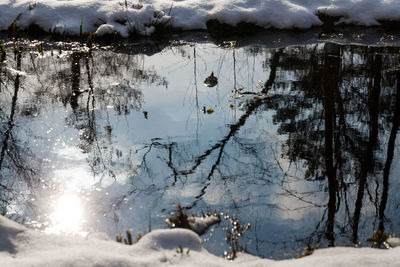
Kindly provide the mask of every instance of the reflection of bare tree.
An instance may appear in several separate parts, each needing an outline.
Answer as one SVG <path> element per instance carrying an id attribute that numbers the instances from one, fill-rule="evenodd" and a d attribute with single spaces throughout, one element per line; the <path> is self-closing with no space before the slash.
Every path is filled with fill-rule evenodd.
<path id="1" fill-rule="evenodd" d="M 384 233 L 385 227 L 384 228 L 385 217 L 384 213 L 387 205 L 388 194 L 389 188 L 389 180 L 390 168 L 393 161 L 395 142 L 397 134 L 400 124 L 400 73 L 398 70 L 396 73 L 397 86 L 397 90 L 395 100 L 395 109 L 392 121 L 393 121 L 388 144 L 386 161 L 384 166 L 383 173 L 383 184 L 381 201 L 379 207 L 379 223 L 378 230 L 382 233 Z"/>
<path id="2" fill-rule="evenodd" d="M 94 108 L 93 88 L 89 69 L 87 63 L 91 53 L 84 53 L 80 51 L 72 52 L 71 59 L 72 57 L 71 68 L 71 74 L 69 78 L 71 85 L 71 91 L 67 94 L 65 102 L 69 102 L 73 112 L 72 116 L 73 120 L 68 121 L 76 126 L 75 127 L 81 130 L 81 137 L 84 142 L 81 147 L 85 152 L 89 151 L 96 137 L 95 117 Z M 81 74 L 82 70 L 81 63 L 84 59 L 88 81 L 89 90 L 81 90 Z M 85 95 L 87 98 L 86 103 L 79 103 L 84 100 Z"/>
<path id="3" fill-rule="evenodd" d="M 6 151 L 9 151 L 8 146 L 8 142 L 11 136 L 11 133 L 13 129 L 14 123 L 14 118 L 16 106 L 17 101 L 20 81 L 20 77 L 18 73 L 15 78 L 14 87 L 14 93 L 12 99 L 10 117 L 9 115 L 8 128 L 4 134 L 4 138 L 0 155 L 0 169 L 1 171 Z M 18 70 L 20 70 L 20 58 L 18 61 L 19 63 Z"/>
<path id="4" fill-rule="evenodd" d="M 45 57 L 31 59 L 37 64 L 33 71 L 41 78 L 41 90 L 33 101 L 34 111 L 23 110 L 20 116 L 31 116 L 42 108 L 37 103 L 40 96 L 47 94 L 47 105 L 63 103 L 67 110 L 66 124 L 79 132 L 78 142 L 69 145 L 80 147 L 96 178 L 117 177 L 130 185 L 115 183 L 110 187 L 117 196 L 110 207 L 104 208 L 104 213 L 111 213 L 114 223 L 122 222 L 125 199 L 137 203 L 164 201 L 175 201 L 174 197 L 180 197 L 180 189 L 186 186 L 190 194 L 183 195 L 182 205 L 198 210 L 205 207 L 215 190 L 225 193 L 215 202 L 243 214 L 250 210 L 258 212 L 276 212 L 275 217 L 279 217 L 281 212 L 295 211 L 304 212 L 312 221 L 305 232 L 296 233 L 290 241 L 262 240 L 266 235 L 262 228 L 256 235 L 258 250 L 262 251 L 261 243 L 289 246 L 293 243 L 315 245 L 321 241 L 332 245 L 353 230 L 353 237 L 357 237 L 366 217 L 362 211 L 370 202 L 379 207 L 379 229 L 383 231 L 386 219 L 385 212 L 388 200 L 390 167 L 393 161 L 396 136 L 399 125 L 399 88 L 397 88 L 396 107 L 393 108 L 393 79 L 381 71 L 392 64 L 385 55 L 385 50 L 328 44 L 320 44 L 302 47 L 272 50 L 263 66 L 264 71 L 269 70 L 269 76 L 260 92 L 244 95 L 242 114 L 224 129 L 223 135 L 198 151 L 199 143 L 173 137 L 166 139 L 154 138 L 140 145 L 134 139 L 132 147 L 119 148 L 125 144 L 117 143 L 114 136 L 122 130 L 113 126 L 113 122 L 142 109 L 143 97 L 140 85 L 146 83 L 167 86 L 166 80 L 152 71 L 144 69 L 141 55 L 117 55 L 113 53 L 72 51 L 69 56 L 61 57 L 57 71 L 41 76 L 39 70 L 50 60 Z M 24 161 L 20 152 L 22 144 L 15 135 L 17 112 L 16 106 L 18 91 L 15 87 L 10 92 L 11 115 L 6 117 L 5 106 L 0 105 L 0 117 L 5 123 L 1 125 L 2 158 L 0 158 L 1 175 L 7 174 L 4 169 L 12 164 L 11 157 L 19 164 Z M 250 136 L 246 132 L 253 121 L 271 116 L 281 136 L 269 143 L 267 130 L 253 129 Z M 374 178 L 373 171 L 379 170 L 380 150 L 378 140 L 384 142 L 380 129 L 391 127 L 383 173 L 383 181 Z M 199 123 L 198 60 L 202 58 L 196 45 L 193 49 L 194 74 L 196 95 L 197 127 Z M 237 53 L 233 49 L 233 86 L 237 85 L 236 77 Z M 0 187 L 4 188 L 4 201 L 8 200 L 9 185 L 2 176 Z M 255 225 L 259 230 L 265 222 L 266 216 L 260 216 Z M 163 212 L 173 203 L 162 203 Z M 278 202 L 282 199 L 289 202 L 287 206 Z M 271 154 L 275 152 L 277 167 Z M 0 85 L 12 83 L 0 81 Z M 17 174 L 16 168 L 9 173 Z M 259 140 L 252 139 L 258 134 Z"/>
<path id="5" fill-rule="evenodd" d="M 362 194 L 368 193 L 370 202 L 378 202 L 370 193 L 371 187 L 367 185 L 367 177 L 378 163 L 372 156 L 377 149 L 376 139 L 379 134 L 378 115 L 391 116 L 390 104 L 381 110 L 380 101 L 389 102 L 389 95 L 383 99 L 379 93 L 379 84 L 383 84 L 390 93 L 393 82 L 380 78 L 382 66 L 379 62 L 379 55 L 369 56 L 373 51 L 363 48 L 346 47 L 335 44 L 325 44 L 322 49 L 312 46 L 295 49 L 293 55 L 291 50 L 275 52 L 270 62 L 270 76 L 260 94 L 270 93 L 268 98 L 249 101 L 244 112 L 235 123 L 229 126 L 228 131 L 224 136 L 199 155 L 185 162 L 186 167 L 177 167 L 183 164 L 179 158 L 187 157 L 179 143 L 157 141 L 148 147 L 148 154 L 154 146 L 166 153 L 164 160 L 173 178 L 172 184 L 165 184 L 164 188 L 175 187 L 177 181 L 186 181 L 197 175 L 201 175 L 199 192 L 190 203 L 185 205 L 188 209 L 196 207 L 204 197 L 215 177 L 219 177 L 222 183 L 229 185 L 240 173 L 228 174 L 229 165 L 242 164 L 238 158 L 228 155 L 231 144 L 237 144 L 239 149 L 247 150 L 253 159 L 258 159 L 259 153 L 256 149 L 252 150 L 251 145 L 235 137 L 247 120 L 261 107 L 277 110 L 273 119 L 279 124 L 279 133 L 288 135 L 288 139 L 283 141 L 282 156 L 290 160 L 290 168 L 299 168 L 301 175 L 297 176 L 287 173 L 282 181 L 276 183 L 282 185 L 283 195 L 300 201 L 306 205 L 297 209 L 316 207 L 324 209 L 320 220 L 315 223 L 315 229 L 303 237 L 296 238 L 297 242 L 305 242 L 311 246 L 325 237 L 329 245 L 333 245 L 338 234 L 347 232 L 357 225 L 356 220 L 361 218 L 362 198 L 354 196 L 355 183 L 359 185 L 364 182 Z M 301 181 L 315 184 L 320 190 L 302 192 L 286 186 L 291 183 Z M 277 69 L 294 73 L 295 81 L 281 81 L 281 76 L 276 77 Z M 263 159 L 250 167 L 267 177 L 269 172 L 263 170 Z M 315 194 L 323 195 L 327 192 L 327 203 L 318 203 L 318 200 L 312 200 Z M 147 166 L 146 153 L 141 164 L 150 172 L 151 167 Z M 291 87 L 290 93 L 279 93 L 286 87 Z M 365 69 L 365 65 L 375 65 L 373 70 Z M 356 204 L 354 217 L 349 210 Z M 239 207 L 233 198 L 233 207 Z M 386 200 L 382 196 L 381 207 Z M 225 191 L 230 194 L 228 186 Z M 275 210 L 283 207 L 275 206 Z"/>
<path id="6" fill-rule="evenodd" d="M 34 162 L 29 162 L 28 151 L 14 133 L 14 128 L 17 127 L 17 121 L 16 116 L 18 96 L 21 86 L 20 81 L 21 77 L 19 72 L 17 72 L 13 80 L 14 86 L 13 90 L 9 116 L 5 125 L 1 125 L 0 137 L 2 138 L 0 156 L 0 200 L 2 211 L 5 214 L 9 206 L 15 198 L 24 197 L 17 188 L 25 187 L 18 184 L 22 180 L 27 188 L 32 188 L 36 180 L 36 169 L 30 165 Z M 21 70 L 21 53 L 16 54 L 16 67 L 17 71 Z M 1 117 L 5 120 L 6 115 L 0 109 Z"/>
<path id="7" fill-rule="evenodd" d="M 116 177 L 115 171 L 111 160 L 114 154 L 118 157 L 122 156 L 121 151 L 113 149 L 112 144 L 112 136 L 113 130 L 109 120 L 109 109 L 111 108 L 115 111 L 117 115 L 128 115 L 132 110 L 138 111 L 142 108 L 143 96 L 141 90 L 137 88 L 142 80 L 150 84 L 155 83 L 167 86 L 166 80 L 154 73 L 144 70 L 132 68 L 132 56 L 122 57 L 108 56 L 107 52 L 101 60 L 106 61 L 99 64 L 97 62 L 98 58 L 93 56 L 93 52 L 83 52 L 79 51 L 72 53 L 71 74 L 69 78 L 71 85 L 71 93 L 66 95 L 66 102 L 70 102 L 73 112 L 67 119 L 68 125 L 72 125 L 80 131 L 81 144 L 79 145 L 82 150 L 87 153 L 91 152 L 89 162 L 93 172 L 95 175 Z M 124 66 L 133 80 L 120 79 L 118 83 L 106 84 L 101 83 L 101 75 L 106 75 L 105 77 L 119 73 Z M 101 128 L 97 120 L 106 120 L 106 125 Z M 104 69 L 98 66 L 104 66 Z"/>
<path id="8" fill-rule="evenodd" d="M 319 181 L 328 192 L 328 203 L 323 217 L 326 222 L 324 231 L 329 245 L 334 245 L 336 228 L 345 233 L 351 223 L 353 235 L 353 242 L 357 241 L 359 223 L 361 219 L 361 208 L 365 205 L 364 194 L 368 193 L 368 200 L 377 207 L 378 191 L 374 197 L 370 191 L 374 187 L 368 184 L 367 179 L 372 172 L 378 170 L 379 163 L 373 154 L 378 150 L 379 122 L 380 116 L 393 116 L 390 103 L 390 94 L 386 93 L 392 91 L 394 82 L 382 77 L 383 59 L 384 49 L 348 47 L 325 43 L 323 51 L 313 48 L 299 48 L 294 55 L 284 55 L 280 67 L 285 70 L 293 71 L 298 79 L 294 81 L 290 93 L 272 93 L 271 107 L 276 110 L 275 121 L 279 123 L 279 132 L 290 136 L 283 145 L 282 154 L 290 160 L 292 169 L 304 170 L 304 179 L 311 181 Z M 308 199 L 313 194 L 298 192 L 294 188 L 286 194 L 309 205 L 319 206 Z M 291 181 L 300 181 L 302 177 L 295 177 L 285 174 Z M 393 64 L 391 57 L 385 61 L 386 67 Z M 356 190 L 357 194 L 353 205 L 350 198 Z M 381 96 L 381 86 L 385 86 L 386 95 Z M 311 62 L 311 68 L 303 67 L 308 65 L 304 60 Z M 355 204 L 354 215 L 349 210 Z M 388 153 L 387 165 L 391 159 Z M 386 201 L 383 195 L 381 205 Z M 379 182 L 375 181 L 377 191 Z M 336 217 L 344 221 L 339 223 Z M 285 81 L 280 87 L 285 88 Z M 358 190 L 353 187 L 358 183 Z M 388 190 L 385 185 L 384 181 L 384 191 Z M 373 66 L 371 70 L 365 66 Z M 340 216 L 335 215 L 340 210 Z"/>
<path id="9" fill-rule="evenodd" d="M 265 102 L 261 99 L 259 99 L 249 104 L 245 113 L 239 118 L 237 123 L 230 125 L 230 130 L 226 136 L 201 155 L 196 158 L 195 163 L 192 167 L 186 170 L 180 171 L 180 174 L 185 175 L 192 174 L 201 164 L 212 152 L 217 151 L 217 156 L 215 162 L 211 166 L 210 170 L 202 183 L 204 184 L 199 194 L 195 197 L 196 201 L 186 208 L 193 208 L 202 197 L 205 193 L 210 183 L 210 181 L 219 165 L 221 161 L 222 156 L 224 152 L 225 147 L 230 140 L 240 129 L 245 123 L 251 114 Z M 279 61 L 280 50 L 273 55 L 273 59 L 271 60 L 270 75 L 268 80 L 265 84 L 262 93 L 266 94 L 271 87 L 274 83 L 276 75 L 277 65 Z"/>
<path id="10" fill-rule="evenodd" d="M 82 52 L 73 52 L 71 56 L 72 60 L 71 67 L 71 78 L 70 76 L 71 84 L 71 88 L 70 103 L 71 107 L 74 111 L 75 112 L 78 107 L 78 98 L 81 93 L 80 88 L 80 81 L 81 69 L 80 62 L 83 55 Z"/>
<path id="11" fill-rule="evenodd" d="M 60 102 L 70 111 L 66 117 L 66 124 L 78 130 L 80 138 L 77 145 L 87 154 L 89 163 L 95 175 L 112 177 L 116 176 L 115 172 L 121 169 L 115 165 L 115 156 L 122 161 L 122 152 L 113 146 L 113 130 L 110 123 L 109 116 L 126 115 L 133 111 L 140 111 L 143 101 L 143 95 L 139 86 L 144 83 L 168 86 L 167 80 L 151 70 L 146 70 L 138 63 L 142 55 L 121 54 L 99 51 L 86 51 L 73 49 L 72 51 L 46 52 L 40 56 L 29 51 L 23 52 L 31 56 L 17 56 L 17 68 L 12 68 L 13 60 L 8 61 L 0 71 L 0 92 L 2 96 L 0 100 L 0 120 L 7 123 L 0 123 L 0 194 L 1 212 L 11 205 L 14 196 L 20 198 L 12 204 L 19 207 L 21 212 L 25 212 L 23 206 L 30 205 L 31 201 L 26 199 L 26 194 L 17 194 L 22 187 L 32 199 L 37 197 L 39 190 L 25 190 L 27 188 L 31 189 L 34 182 L 41 180 L 43 186 L 47 186 L 46 173 L 52 170 L 44 168 L 54 163 L 39 165 L 30 153 L 30 149 L 34 150 L 37 143 L 44 146 L 39 148 L 39 153 L 47 153 L 48 145 L 53 145 L 51 136 L 29 136 L 30 127 L 37 131 L 35 123 L 44 118 L 39 115 L 53 109 L 57 110 Z M 43 159 L 43 154 L 37 155 L 41 162 L 51 161 L 56 151 Z M 126 166 L 135 167 L 130 158 L 126 157 Z M 19 121 L 25 119 L 29 122 L 28 126 L 20 125 Z M 54 141 L 54 149 L 58 140 L 69 142 L 57 136 Z M 9 116 L 5 113 L 9 106 L 11 110 Z M 47 122 L 38 127 L 47 128 Z M 7 100 L 6 94 L 10 94 L 10 100 Z M 16 101 L 22 101 L 20 107 Z"/>
<path id="12" fill-rule="evenodd" d="M 336 169 L 334 165 L 334 143 L 334 130 L 335 126 L 334 93 L 338 91 L 340 60 L 340 47 L 335 44 L 326 44 L 325 49 L 324 76 L 323 87 L 323 96 L 325 134 L 325 146 L 324 150 L 326 175 L 328 180 L 328 187 L 329 195 L 328 208 L 327 227 L 326 234 L 329 242 L 333 247 L 334 241 L 334 222 L 336 210 L 336 202 L 337 186 Z M 337 145 L 339 140 L 335 140 Z"/>
<path id="13" fill-rule="evenodd" d="M 12 99 L 11 108 L 9 119 L 7 125 L 8 125 L 8 129 L 6 130 L 4 134 L 4 138 L 0 155 L 0 171 L 2 168 L 2 166 L 4 159 L 6 151 L 9 151 L 8 146 L 8 142 L 11 136 L 14 124 L 14 120 L 16 105 L 17 100 L 18 96 L 18 92 L 20 87 L 20 76 L 21 75 L 17 74 L 14 81 L 14 91 Z M 17 70 L 21 71 L 21 55 L 22 54 L 18 53 L 17 66 Z"/>
<path id="14" fill-rule="evenodd" d="M 375 54 L 372 66 L 372 71 L 371 71 L 373 75 L 371 92 L 369 94 L 369 114 L 370 118 L 369 129 L 369 139 L 363 159 L 361 161 L 361 169 L 357 178 L 359 185 L 357 193 L 357 198 L 355 204 L 355 208 L 353 222 L 353 234 L 352 238 L 354 243 L 356 243 L 358 239 L 358 229 L 362 205 L 366 182 L 367 182 L 367 174 L 373 170 L 374 162 L 374 150 L 377 143 L 378 131 L 379 102 L 381 90 L 382 55 L 378 54 Z"/>
<path id="15" fill-rule="evenodd" d="M 193 48 L 194 74 L 194 81 L 195 93 L 196 111 L 196 136 L 198 139 L 198 133 L 200 121 L 199 120 L 200 107 L 199 106 L 198 92 L 197 75 L 197 59 L 196 50 L 196 46 L 193 47 Z"/>
<path id="16" fill-rule="evenodd" d="M 257 151 L 256 146 L 247 143 L 236 137 L 241 128 L 245 125 L 247 121 L 262 105 L 267 103 L 268 99 L 257 99 L 248 103 L 245 111 L 235 124 L 230 125 L 226 134 L 198 156 L 193 157 L 193 149 L 189 147 L 189 152 L 185 151 L 185 145 L 180 143 L 156 138 L 150 143 L 135 151 L 134 152 L 135 157 L 140 159 L 140 163 L 138 171 L 140 178 L 132 177 L 132 182 L 136 179 L 140 179 L 144 176 L 149 178 L 145 187 L 141 186 L 141 189 L 136 189 L 130 193 L 138 196 L 139 191 L 152 192 L 157 191 L 160 195 L 151 197 L 153 198 L 162 199 L 162 193 L 169 189 L 192 182 L 198 177 L 201 187 L 198 194 L 192 198 L 195 199 L 189 204 L 185 204 L 187 210 L 196 207 L 208 190 L 211 183 L 221 176 L 222 183 L 226 186 L 227 193 L 231 194 L 228 187 L 234 179 L 241 177 L 240 173 L 236 171 L 229 175 L 225 170 L 229 169 L 231 164 L 254 168 L 254 173 L 260 181 L 267 182 L 270 172 L 266 166 L 265 158 Z M 270 70 L 269 77 L 263 88 L 261 93 L 266 94 L 272 87 L 276 78 L 277 68 L 282 51 L 278 50 L 273 52 L 270 64 Z M 252 158 L 252 162 L 243 162 L 235 155 L 230 155 L 232 148 L 238 154 L 247 155 Z M 155 156 L 164 163 L 168 173 L 158 165 L 156 170 L 152 165 Z M 153 179 L 157 179 L 158 171 L 163 178 L 161 184 L 156 185 L 152 183 Z M 235 199 L 231 196 L 232 202 L 234 207 L 239 208 Z M 276 208 L 276 205 L 271 204 L 266 206 Z M 256 183 L 256 181 L 247 181 L 251 184 Z M 246 206 L 243 202 L 242 207 Z M 201 173 L 201 177 L 197 176 Z"/>

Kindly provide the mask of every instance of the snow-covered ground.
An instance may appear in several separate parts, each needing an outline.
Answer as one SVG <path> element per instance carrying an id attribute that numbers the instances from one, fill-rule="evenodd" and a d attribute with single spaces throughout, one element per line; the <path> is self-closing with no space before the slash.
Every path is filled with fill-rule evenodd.
<path id="1" fill-rule="evenodd" d="M 394 0 L 141 0 L 26 0 L 0 0 L 0 30 L 6 30 L 18 18 L 18 27 L 25 28 L 32 24 L 36 24 L 45 30 L 58 33 L 79 34 L 82 19 L 83 32 L 94 32 L 103 24 L 108 24 L 123 36 L 128 36 L 132 28 L 145 35 L 151 34 L 154 30 L 153 25 L 159 23 L 170 23 L 171 26 L 185 30 L 206 29 L 206 22 L 213 19 L 232 25 L 242 22 L 250 23 L 267 28 L 272 27 L 281 29 L 300 28 L 304 29 L 323 24 L 317 14 L 322 14 L 341 17 L 339 23 L 367 26 L 379 25 L 381 21 L 400 21 L 400 0 Z"/>
<path id="2" fill-rule="evenodd" d="M 124 245 L 111 240 L 103 234 L 89 234 L 86 238 L 69 236 L 52 235 L 30 230 L 0 215 L 0 258 L 1 266 L 144 266 L 294 266 L 298 267 L 307 266 L 350 266 L 354 267 L 361 266 L 399 266 L 400 260 L 400 247 L 384 250 L 368 248 L 347 248 L 341 247 L 317 250 L 310 256 L 292 260 L 278 261 L 264 259 L 241 253 L 236 260 L 230 261 L 214 256 L 203 248 L 199 236 L 192 231 L 184 229 L 162 230 L 156 230 L 142 237 L 139 242 L 131 246 Z M 392 239 L 394 244 L 400 244 L 399 239 Z"/>

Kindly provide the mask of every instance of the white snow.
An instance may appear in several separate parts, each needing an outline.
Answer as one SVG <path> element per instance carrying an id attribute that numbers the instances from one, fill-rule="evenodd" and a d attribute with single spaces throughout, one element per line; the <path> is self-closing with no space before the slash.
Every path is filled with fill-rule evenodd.
<path id="1" fill-rule="evenodd" d="M 199 235 L 201 235 L 205 233 L 208 229 L 211 226 L 221 222 L 221 220 L 219 216 L 215 215 L 208 215 L 203 217 L 199 217 L 193 216 L 187 217 L 187 223 L 188 223 L 187 227 Z M 170 219 L 166 219 L 165 221 L 169 228 L 175 228 L 174 224 Z"/>
<path id="2" fill-rule="evenodd" d="M 114 26 L 109 24 L 103 24 L 95 32 L 97 36 L 101 36 L 112 35 L 116 32 L 116 30 Z"/>
<path id="3" fill-rule="evenodd" d="M 316 13 L 323 13 L 328 15 L 341 17 L 340 23 L 368 26 L 379 25 L 379 20 L 391 20 L 400 21 L 400 0 L 394 0 L 257 0 L 144 0 L 140 2 L 136 0 L 126 0 L 127 6 L 124 0 L 34 0 L 0 0 L 0 30 L 5 30 L 18 18 L 18 27 L 25 28 L 32 24 L 36 24 L 46 31 L 76 35 L 80 33 L 81 18 L 83 21 L 83 32 L 103 32 L 101 25 L 106 24 L 116 30 L 123 36 L 128 36 L 132 30 L 144 35 L 149 35 L 154 29 L 153 25 L 160 23 L 170 25 L 184 30 L 207 29 L 206 22 L 213 19 L 232 25 L 242 22 L 252 23 L 265 28 L 272 27 L 282 29 L 298 28 L 305 29 L 322 24 Z"/>
<path id="4" fill-rule="evenodd" d="M 389 246 L 394 247 L 400 247 L 400 238 L 397 238 L 389 237 L 386 241 L 387 244 L 389 244 Z"/>
<path id="5" fill-rule="evenodd" d="M 209 227 L 220 222 L 221 221 L 220 217 L 215 215 L 211 215 L 211 216 L 200 217 L 196 217 L 192 216 L 188 218 L 188 220 L 190 227 L 192 230 L 200 235 L 206 232 Z"/>
<path id="6" fill-rule="evenodd" d="M 380 25 L 379 20 L 395 20 L 399 21 L 400 15 L 400 1 L 396 0 L 334 0 L 330 5 L 322 6 L 318 7 L 318 11 L 333 16 L 339 16 L 343 17 L 339 22 L 364 26 L 373 26 Z"/>
<path id="7" fill-rule="evenodd" d="M 354 267 L 377 266 L 398 266 L 400 259 L 400 247 L 386 250 L 367 248 L 351 248 L 341 247 L 317 250 L 310 256 L 297 259 L 278 261 L 263 259 L 246 254 L 240 253 L 235 261 L 228 261 L 211 254 L 202 247 L 200 237 L 192 231 L 184 229 L 156 230 L 142 237 L 139 242 L 130 247 L 110 240 L 102 234 L 96 233 L 90 234 L 85 238 L 78 236 L 67 236 L 48 234 L 31 230 L 0 215 L 0 258 L 1 266 L 144 266 L 273 266 L 281 267 L 292 266 L 300 267 L 307 266 L 350 266 Z M 393 238 L 393 242 L 399 243 L 398 238 L 395 242 Z"/>

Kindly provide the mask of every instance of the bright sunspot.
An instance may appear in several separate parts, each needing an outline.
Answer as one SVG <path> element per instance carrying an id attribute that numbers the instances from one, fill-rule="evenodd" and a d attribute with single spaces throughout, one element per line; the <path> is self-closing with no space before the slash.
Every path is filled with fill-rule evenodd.
<path id="1" fill-rule="evenodd" d="M 65 194 L 60 197 L 55 203 L 53 213 L 50 214 L 49 219 L 49 227 L 44 232 L 51 233 L 58 233 L 75 234 L 82 235 L 85 233 L 82 231 L 83 215 L 83 209 L 82 204 L 80 199 L 77 195 L 71 194 Z"/>

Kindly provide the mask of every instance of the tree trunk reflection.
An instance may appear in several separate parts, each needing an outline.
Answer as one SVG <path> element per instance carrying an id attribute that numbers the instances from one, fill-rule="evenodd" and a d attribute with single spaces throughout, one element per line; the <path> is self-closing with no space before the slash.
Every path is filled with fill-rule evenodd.
<path id="1" fill-rule="evenodd" d="M 327 226 L 326 235 L 330 246 L 334 246 L 334 224 L 336 209 L 336 196 L 337 192 L 336 169 L 334 165 L 335 158 L 334 157 L 334 149 L 333 136 L 335 128 L 335 119 L 336 119 L 334 106 L 335 102 L 335 97 L 334 93 L 338 92 L 340 61 L 340 46 L 330 43 L 325 46 L 324 80 L 323 89 L 324 98 L 323 96 L 325 127 L 325 167 L 328 180 L 328 188 L 329 194 Z"/>
<path id="2" fill-rule="evenodd" d="M 358 243 L 358 230 L 365 188 L 367 181 L 368 173 L 372 171 L 374 167 L 374 150 L 377 142 L 378 132 L 378 126 L 379 104 L 381 88 L 382 57 L 378 52 L 374 54 L 370 55 L 372 59 L 371 64 L 371 87 L 368 98 L 369 120 L 369 138 L 366 149 L 363 153 L 363 156 L 361 160 L 361 168 L 357 178 L 359 183 L 355 205 L 353 221 L 353 232 L 352 237 L 353 243 Z"/>

